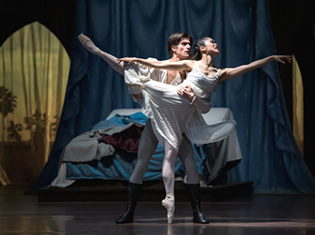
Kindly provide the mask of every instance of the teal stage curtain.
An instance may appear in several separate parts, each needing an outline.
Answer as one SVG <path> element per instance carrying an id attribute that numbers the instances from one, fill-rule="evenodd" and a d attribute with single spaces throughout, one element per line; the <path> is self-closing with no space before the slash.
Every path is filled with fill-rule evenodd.
<path id="1" fill-rule="evenodd" d="M 194 39 L 204 36 L 210 36 L 218 43 L 221 53 L 215 60 L 215 66 L 221 68 L 238 66 L 277 53 L 272 33 L 267 1 L 257 0 L 200 0 L 196 1 L 186 0 L 109 0 L 105 1 L 101 0 L 89 1 L 77 0 L 75 27 L 71 52 L 71 65 L 65 101 L 56 140 L 47 163 L 42 173 L 31 189 L 47 186 L 56 177 L 61 153 L 66 144 L 74 137 L 90 129 L 94 124 L 103 119 L 115 108 L 130 108 L 137 107 L 129 95 L 122 76 L 114 72 L 101 58 L 90 54 L 81 46 L 76 37 L 82 32 L 86 34 L 103 50 L 118 57 L 131 56 L 165 59 L 169 57 L 166 43 L 169 36 L 175 32 L 184 31 L 192 35 Z M 314 179 L 306 166 L 294 140 L 284 101 L 277 63 L 273 62 L 261 68 L 219 85 L 213 96 L 213 107 L 227 107 L 232 110 L 237 124 L 237 130 L 243 158 L 237 166 L 230 170 L 228 177 L 230 181 L 253 181 L 254 189 L 259 192 L 314 192 L 315 186 Z"/>

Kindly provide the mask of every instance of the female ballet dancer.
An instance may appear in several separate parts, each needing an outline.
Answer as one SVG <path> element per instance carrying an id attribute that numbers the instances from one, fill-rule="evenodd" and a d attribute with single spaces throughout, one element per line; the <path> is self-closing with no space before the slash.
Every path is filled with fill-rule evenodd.
<path id="1" fill-rule="evenodd" d="M 179 144 L 181 143 L 183 132 L 193 143 L 202 144 L 218 141 L 226 137 L 234 127 L 234 122 L 230 121 L 211 126 L 207 126 L 198 109 L 194 104 L 196 99 L 206 100 L 210 100 L 212 93 L 218 84 L 226 80 L 234 78 L 252 70 L 256 69 L 274 60 L 283 63 L 292 61 L 292 56 L 274 55 L 258 60 L 251 63 L 233 68 L 217 69 L 213 64 L 213 60 L 219 53 L 218 46 L 212 38 L 205 37 L 198 40 L 194 43 L 192 55 L 189 60 L 185 60 L 177 62 L 169 62 L 152 60 L 148 60 L 137 58 L 124 58 L 118 59 L 118 63 L 124 62 L 126 67 L 125 72 L 125 80 L 128 85 L 134 85 L 142 89 L 143 102 L 140 102 L 144 113 L 151 119 L 154 132 L 165 150 L 165 158 L 163 164 L 163 178 L 166 189 L 166 194 L 173 192 L 173 185 L 168 182 L 174 175 L 174 166 Z M 187 77 L 182 84 L 177 87 L 162 84 L 152 80 L 148 77 L 139 76 L 137 69 L 134 67 L 134 62 L 155 68 L 188 72 Z M 191 87 L 196 97 L 191 101 L 180 96 L 185 90 L 186 85 Z M 170 201 L 166 198 L 162 201 L 162 205 L 168 209 L 174 207 L 174 201 Z"/>

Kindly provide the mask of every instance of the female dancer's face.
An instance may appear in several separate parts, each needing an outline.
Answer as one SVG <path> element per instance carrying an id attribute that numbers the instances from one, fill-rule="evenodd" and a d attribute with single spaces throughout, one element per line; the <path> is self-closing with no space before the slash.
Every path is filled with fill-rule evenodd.
<path id="1" fill-rule="evenodd" d="M 187 38 L 183 38 L 178 45 L 176 45 L 172 46 L 173 54 L 174 55 L 175 55 L 181 60 L 185 59 L 190 55 L 190 51 L 191 45 L 190 40 Z"/>
<path id="2" fill-rule="evenodd" d="M 212 38 L 208 38 L 205 42 L 205 47 L 207 54 L 213 55 L 217 55 L 219 54 L 219 50 L 218 45 Z"/>

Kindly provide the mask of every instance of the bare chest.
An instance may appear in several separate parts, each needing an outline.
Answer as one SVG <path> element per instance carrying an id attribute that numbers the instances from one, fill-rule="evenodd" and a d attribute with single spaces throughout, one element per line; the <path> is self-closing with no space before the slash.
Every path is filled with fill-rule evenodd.
<path id="1" fill-rule="evenodd" d="M 167 84 L 168 84 L 172 83 L 175 78 L 179 76 L 179 73 L 177 71 L 167 70 Z"/>

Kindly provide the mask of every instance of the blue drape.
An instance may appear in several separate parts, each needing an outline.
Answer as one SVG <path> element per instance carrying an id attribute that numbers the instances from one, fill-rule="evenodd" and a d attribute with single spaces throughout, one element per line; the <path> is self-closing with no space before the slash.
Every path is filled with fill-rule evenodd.
<path id="1" fill-rule="evenodd" d="M 102 59 L 89 53 L 81 46 L 76 38 L 81 32 L 86 34 L 103 50 L 118 57 L 126 56 L 153 57 L 160 59 L 169 58 L 166 41 L 173 32 L 184 31 L 192 35 L 194 39 L 204 36 L 210 36 L 218 42 L 221 53 L 215 60 L 215 65 L 220 68 L 237 66 L 277 53 L 273 39 L 267 2 L 263 0 L 202 0 L 195 1 L 187 0 L 106 0 L 97 0 L 91 1 L 77 0 L 76 21 L 71 52 L 71 65 L 64 106 L 56 139 L 48 161 L 42 173 L 30 190 L 46 186 L 56 177 L 62 149 L 72 138 L 90 129 L 94 124 L 103 119 L 115 108 L 127 108 L 138 107 L 132 100 L 122 77 L 111 69 Z M 256 191 L 273 192 L 315 192 L 315 183 L 299 152 L 292 134 L 281 88 L 277 64 L 273 62 L 261 68 L 221 84 L 213 96 L 213 106 L 226 107 L 231 109 L 237 122 L 237 130 L 243 156 L 241 163 L 229 172 L 229 181 L 253 181 Z"/>

